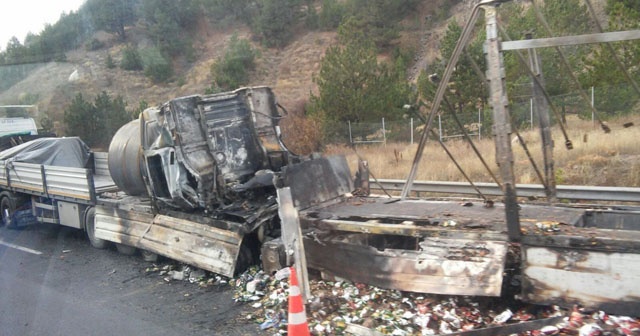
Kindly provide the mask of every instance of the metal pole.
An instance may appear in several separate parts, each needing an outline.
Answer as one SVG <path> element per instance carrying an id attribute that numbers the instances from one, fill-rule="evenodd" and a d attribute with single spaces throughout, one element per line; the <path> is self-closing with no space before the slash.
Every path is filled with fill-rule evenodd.
<path id="1" fill-rule="evenodd" d="M 530 102 L 530 128 L 532 131 L 533 127 L 533 100 L 531 97 Z"/>
<path id="2" fill-rule="evenodd" d="M 295 207 L 290 187 L 277 188 L 278 213 L 281 220 L 281 225 L 283 242 L 285 246 L 287 264 L 290 265 L 293 259 L 294 266 L 299 277 L 301 284 L 300 288 L 302 296 L 305 301 L 311 297 L 311 293 L 308 274 L 306 256 L 304 248 L 303 237 L 300 226 L 299 214 Z"/>
<path id="3" fill-rule="evenodd" d="M 382 119 L 382 124 L 383 138 L 383 142 L 386 146 L 386 134 L 385 121 L 383 117 Z"/>
<path id="4" fill-rule="evenodd" d="M 353 145 L 352 133 L 350 121 L 348 121 L 348 126 L 349 134 L 350 144 Z"/>
<path id="5" fill-rule="evenodd" d="M 515 186 L 515 176 L 513 166 L 514 161 L 510 138 L 512 132 L 508 104 L 508 100 L 504 83 L 504 70 L 500 48 L 500 41 L 498 37 L 498 29 L 496 8 L 492 6 L 484 6 L 487 37 L 486 49 L 487 67 L 487 74 L 490 91 L 490 102 L 493 109 L 493 117 L 494 123 L 493 130 L 496 149 L 496 159 L 502 176 L 507 231 L 510 242 L 520 242 L 521 236 L 519 217 L 519 206 L 517 200 L 517 194 Z"/>
<path id="6" fill-rule="evenodd" d="M 594 86 L 592 86 L 591 89 L 591 97 L 592 115 L 592 122 L 595 128 L 595 120 L 594 103 Z"/>
<path id="7" fill-rule="evenodd" d="M 413 118 L 410 118 L 410 141 L 411 145 L 413 145 L 414 139 L 414 129 Z"/>
<path id="8" fill-rule="evenodd" d="M 478 108 L 478 139 L 480 142 L 481 138 L 481 130 L 482 126 L 481 121 L 481 108 Z"/>
<path id="9" fill-rule="evenodd" d="M 539 130 L 542 144 L 542 149 L 545 171 L 545 181 L 547 197 L 548 201 L 552 203 L 557 201 L 556 194 L 555 172 L 554 168 L 553 151 L 554 144 L 551 134 L 551 126 L 549 114 L 549 107 L 542 93 L 544 82 L 545 84 L 540 58 L 535 49 L 528 49 L 529 61 L 529 65 L 532 71 L 532 101 L 535 100 L 535 111 L 538 121 Z M 526 39 L 532 39 L 532 34 L 527 34 Z"/>
<path id="10" fill-rule="evenodd" d="M 401 194 L 401 200 L 405 200 L 411 190 L 417 171 L 420 162 L 428 139 L 433 118 L 439 109 L 446 89 L 453 71 L 465 46 L 470 39 L 474 27 L 477 20 L 480 8 L 486 4 L 496 2 L 491 0 L 484 0 L 475 6 L 463 30 L 460 38 L 457 42 L 449 62 L 445 68 L 442 78 L 439 84 L 429 113 L 425 124 L 425 128 L 422 133 L 414 158 L 411 169 L 407 178 L 407 182 L 404 187 Z"/>

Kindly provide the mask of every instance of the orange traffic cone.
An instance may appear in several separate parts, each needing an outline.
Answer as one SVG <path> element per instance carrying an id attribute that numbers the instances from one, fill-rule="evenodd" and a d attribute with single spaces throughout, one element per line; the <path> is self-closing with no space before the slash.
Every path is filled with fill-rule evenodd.
<path id="1" fill-rule="evenodd" d="M 288 320 L 288 326 L 287 331 L 289 336 L 309 336 L 310 334 L 306 318 L 306 314 L 297 277 L 296 272 L 294 267 L 290 267 L 290 280 L 289 297 Z"/>

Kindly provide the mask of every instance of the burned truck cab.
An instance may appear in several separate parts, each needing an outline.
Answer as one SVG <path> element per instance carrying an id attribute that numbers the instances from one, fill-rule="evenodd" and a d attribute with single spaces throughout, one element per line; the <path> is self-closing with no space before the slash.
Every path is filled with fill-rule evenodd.
<path id="1" fill-rule="evenodd" d="M 201 96 L 195 95 L 174 99 L 159 107 L 146 109 L 132 125 L 120 131 L 131 133 L 122 137 L 130 141 L 140 138 L 140 146 L 130 146 L 131 153 L 124 161 L 134 167 L 123 173 L 125 178 L 114 178 L 117 184 L 122 179 L 122 189 L 132 194 L 147 193 L 158 207 L 168 207 L 183 211 L 202 210 L 209 213 L 246 197 L 253 191 L 273 185 L 273 175 L 294 158 L 281 141 L 278 123 L 280 117 L 273 92 L 268 87 L 241 88 L 232 92 Z M 122 156 L 121 152 L 117 147 L 112 156 Z M 137 175 L 133 184 L 129 180 L 132 175 Z M 140 154 L 134 148 L 139 148 Z"/>
<path id="2" fill-rule="evenodd" d="M 109 149 L 109 170 L 114 181 L 122 193 L 112 199 L 106 199 L 96 209 L 96 237 L 173 258 L 229 277 L 256 261 L 261 243 L 279 235 L 278 207 L 274 179 L 287 164 L 298 160 L 296 155 L 290 153 L 281 141 L 278 123 L 281 118 L 273 92 L 267 87 L 252 87 L 219 94 L 186 96 L 172 100 L 160 106 L 145 110 L 138 119 L 124 126 L 115 134 Z"/>

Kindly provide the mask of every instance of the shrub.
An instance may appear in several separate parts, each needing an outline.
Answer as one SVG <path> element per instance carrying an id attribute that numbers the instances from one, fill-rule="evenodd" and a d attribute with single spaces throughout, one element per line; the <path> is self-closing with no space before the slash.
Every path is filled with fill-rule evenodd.
<path id="1" fill-rule="evenodd" d="M 116 67 L 116 65 L 111 55 L 109 54 L 108 53 L 106 59 L 105 64 L 108 69 L 112 69 Z"/>
<path id="2" fill-rule="evenodd" d="M 85 49 L 88 51 L 94 51 L 100 49 L 104 47 L 104 43 L 97 39 L 98 38 L 93 38 L 85 44 Z"/>
<path id="3" fill-rule="evenodd" d="M 164 82 L 168 81 L 173 74 L 173 70 L 171 65 L 169 61 L 165 58 L 157 48 L 150 48 L 143 51 L 141 57 L 143 65 L 145 75 L 150 78 L 155 82 Z"/>
<path id="4" fill-rule="evenodd" d="M 244 39 L 239 39 L 237 35 L 233 35 L 229 45 L 223 57 L 212 65 L 211 71 L 214 81 L 211 88 L 207 91 L 216 93 L 219 89 L 226 90 L 231 90 L 247 84 L 249 81 L 249 72 L 255 68 L 255 60 L 257 53 L 251 46 L 248 40 Z"/>
<path id="5" fill-rule="evenodd" d="M 127 46 L 123 51 L 120 67 L 125 70 L 134 71 L 143 70 L 143 65 L 142 60 L 137 48 L 131 46 Z"/>

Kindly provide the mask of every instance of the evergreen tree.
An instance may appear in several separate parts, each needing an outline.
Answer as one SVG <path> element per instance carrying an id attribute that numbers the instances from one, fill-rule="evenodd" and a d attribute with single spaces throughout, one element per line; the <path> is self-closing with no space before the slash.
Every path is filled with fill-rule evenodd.
<path id="1" fill-rule="evenodd" d="M 412 102 L 409 88 L 404 75 L 404 71 L 386 63 L 378 63 L 375 48 L 372 42 L 355 41 L 344 46 L 335 46 L 328 49 L 322 62 L 319 74 L 313 78 L 317 85 L 319 93 L 311 96 L 310 111 L 318 116 L 325 122 L 325 126 L 334 121 L 350 122 L 377 121 L 383 117 L 391 119 L 401 118 L 403 114 L 402 105 Z"/>
<path id="2" fill-rule="evenodd" d="M 72 136 L 78 136 L 90 146 L 96 146 L 102 139 L 102 131 L 104 127 L 101 122 L 101 118 L 97 114 L 95 108 L 90 102 L 86 101 L 81 93 L 78 93 L 74 98 L 69 106 L 64 110 L 64 121 L 66 125 L 67 135 Z"/>
<path id="3" fill-rule="evenodd" d="M 283 47 L 289 42 L 293 35 L 294 29 L 297 19 L 297 12 L 299 4 L 299 0 L 262 0 L 261 7 L 255 25 L 256 30 L 262 38 L 264 45 L 271 47 Z"/>
<path id="4" fill-rule="evenodd" d="M 120 127 L 133 119 L 130 113 L 126 111 L 126 104 L 121 96 L 114 98 L 104 91 L 95 97 L 94 104 L 85 100 L 81 93 L 78 93 L 71 103 L 64 111 L 64 120 L 67 131 L 67 135 L 74 136 L 78 136 L 86 142 L 90 147 L 101 147 L 105 148 L 109 145 L 111 138 Z"/>
<path id="5" fill-rule="evenodd" d="M 114 33 L 123 41 L 126 39 L 126 34 L 125 27 L 134 23 L 137 18 L 135 8 L 138 1 L 136 0 L 90 0 L 86 3 L 87 9 L 92 13 L 93 23 L 97 29 L 102 29 L 106 31 Z"/>
<path id="6" fill-rule="evenodd" d="M 142 15 L 148 26 L 148 31 L 156 46 L 160 48 L 163 54 L 168 55 L 182 55 L 191 50 L 191 41 L 190 36 L 195 27 L 199 10 L 199 2 L 194 0 L 142 0 Z"/>
<path id="7" fill-rule="evenodd" d="M 319 16 L 319 25 L 321 29 L 326 30 L 332 30 L 337 28 L 347 14 L 345 6 L 337 0 L 323 0 L 321 10 Z"/>
<path id="8" fill-rule="evenodd" d="M 139 52 L 136 47 L 132 46 L 127 46 L 122 52 L 122 59 L 120 65 L 121 69 L 132 71 L 142 70 L 143 66 L 142 59 Z"/>
<path id="9" fill-rule="evenodd" d="M 164 57 L 158 48 L 149 48 L 142 51 L 141 56 L 142 61 L 145 75 L 150 78 L 155 82 L 164 82 L 168 81 L 173 74 L 173 70 L 171 65 L 169 61 Z"/>
<path id="10" fill-rule="evenodd" d="M 600 44 L 589 57 L 585 59 L 585 64 L 588 71 L 581 73 L 580 77 L 586 87 L 595 86 L 596 98 L 596 109 L 610 115 L 629 112 L 637 102 L 639 97 L 614 59 L 609 49 Z M 627 30 L 640 29 L 640 0 L 608 0 L 606 9 L 609 16 L 609 30 Z M 640 85 L 640 71 L 637 66 L 640 62 L 640 47 L 637 41 L 620 42 L 611 44 L 614 52 L 623 63 L 624 67 L 634 81 Z"/>
<path id="11" fill-rule="evenodd" d="M 484 69 L 485 59 L 482 49 L 482 45 L 485 39 L 484 31 L 481 31 L 477 37 L 465 48 L 466 55 L 459 59 L 445 92 L 445 100 L 441 106 L 440 111 L 445 114 L 454 113 L 465 123 L 475 122 L 477 118 L 477 109 L 485 104 L 487 89 L 474 69 L 469 57 L 480 67 Z M 443 74 L 446 63 L 437 60 L 428 73 L 423 72 L 418 79 L 418 85 L 421 96 L 428 103 L 434 98 L 436 89 Z M 462 32 L 462 27 L 453 21 L 448 24 L 447 30 L 441 41 L 441 52 L 443 60 L 450 60 L 456 44 Z M 443 118 L 443 128 L 458 129 L 452 118 Z"/>

